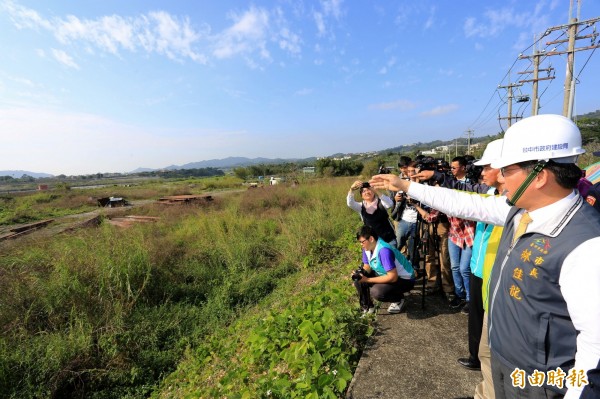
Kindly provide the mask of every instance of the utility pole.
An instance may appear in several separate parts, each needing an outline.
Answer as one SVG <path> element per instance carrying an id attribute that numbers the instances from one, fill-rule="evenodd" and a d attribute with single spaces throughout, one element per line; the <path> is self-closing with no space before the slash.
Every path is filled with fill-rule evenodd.
<path id="1" fill-rule="evenodd" d="M 528 71 L 517 72 L 520 74 L 529 74 L 533 73 L 533 79 L 529 79 L 519 80 L 521 84 L 529 82 L 533 82 L 531 104 L 532 102 L 532 108 L 531 115 L 537 115 L 539 110 L 538 85 L 540 80 L 549 80 L 554 79 L 554 75 L 550 74 L 555 70 L 550 65 L 548 68 L 540 69 L 540 57 L 544 56 L 544 51 L 540 52 L 536 45 L 533 51 L 533 55 L 529 56 L 519 55 L 519 59 L 526 59 L 531 58 L 533 65 L 533 71 L 526 70 Z M 541 78 L 539 76 L 539 72 L 547 72 L 548 76 Z M 536 41 L 535 36 L 533 41 Z"/>
<path id="2" fill-rule="evenodd" d="M 471 153 L 471 136 L 473 132 L 473 130 L 472 129 L 468 129 L 466 132 L 467 138 L 467 154 L 470 155 Z"/>
<path id="3" fill-rule="evenodd" d="M 509 120 L 508 121 L 508 127 L 512 126 L 512 122 L 513 118 L 516 122 L 519 119 L 517 115 L 513 117 L 512 112 L 512 101 L 514 97 L 513 94 L 513 88 L 522 86 L 522 83 L 518 84 L 511 83 L 505 86 L 498 86 L 498 88 L 503 89 L 507 89 L 508 91 L 508 99 L 507 103 L 508 107 L 508 116 L 506 117 L 501 117 L 499 118 L 500 120 L 505 119 Z"/>
<path id="4" fill-rule="evenodd" d="M 563 115 L 570 119 L 572 118 L 572 115 L 574 99 L 575 84 L 573 70 L 574 72 L 574 51 L 578 25 L 577 22 L 577 18 L 572 18 L 570 21 L 570 25 L 568 31 L 568 50 L 566 74 L 564 89 L 565 93 L 563 101 Z"/>
<path id="5" fill-rule="evenodd" d="M 568 39 L 558 40 L 547 42 L 546 45 L 568 43 L 567 51 L 551 51 L 546 53 L 546 56 L 550 56 L 567 54 L 567 61 L 563 103 L 563 116 L 571 118 L 573 110 L 575 86 L 574 66 L 575 60 L 575 52 L 593 49 L 600 47 L 596 40 L 599 34 L 595 30 L 590 34 L 581 36 L 577 36 L 578 31 L 580 26 L 586 26 L 590 27 L 600 20 L 600 17 L 581 21 L 576 18 L 572 18 L 570 8 L 569 23 L 565 25 L 556 26 L 546 29 L 545 36 L 553 31 L 562 30 L 567 30 Z M 576 47 L 576 41 L 581 39 L 590 39 L 592 44 L 590 46 Z"/>

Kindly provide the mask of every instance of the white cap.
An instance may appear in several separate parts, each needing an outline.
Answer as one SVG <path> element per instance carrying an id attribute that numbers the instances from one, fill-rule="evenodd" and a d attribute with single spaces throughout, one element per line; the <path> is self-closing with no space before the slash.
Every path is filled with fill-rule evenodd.
<path id="1" fill-rule="evenodd" d="M 483 154 L 482 158 L 475 162 L 474 161 L 474 165 L 478 166 L 482 166 L 489 165 L 501 157 L 502 150 L 503 144 L 503 139 L 497 139 L 487 144 Z"/>

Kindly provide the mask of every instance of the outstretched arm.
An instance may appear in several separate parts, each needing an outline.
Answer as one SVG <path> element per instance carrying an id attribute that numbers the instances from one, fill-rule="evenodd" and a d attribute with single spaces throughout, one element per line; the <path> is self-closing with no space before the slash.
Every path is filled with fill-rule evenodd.
<path id="1" fill-rule="evenodd" d="M 407 192 L 410 185 L 410 181 L 401 179 L 401 178 L 395 175 L 389 174 L 380 174 L 372 177 L 369 182 L 371 186 L 377 189 L 382 189 L 394 191 L 402 191 Z"/>

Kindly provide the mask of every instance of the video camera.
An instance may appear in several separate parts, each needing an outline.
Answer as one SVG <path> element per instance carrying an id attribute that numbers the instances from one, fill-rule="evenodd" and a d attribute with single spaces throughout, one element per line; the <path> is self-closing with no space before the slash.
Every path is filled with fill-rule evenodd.
<path id="1" fill-rule="evenodd" d="M 466 171 L 466 176 L 469 180 L 470 181 L 474 183 L 477 183 L 481 177 L 481 175 L 483 168 L 482 166 L 478 166 L 474 165 L 475 160 L 476 161 L 474 157 L 470 156 L 464 156 L 467 160 Z"/>
<path id="2" fill-rule="evenodd" d="M 384 166 L 380 166 L 378 172 L 378 174 L 390 174 L 394 171 L 392 169 Z"/>
<path id="3" fill-rule="evenodd" d="M 433 171 L 437 170 L 438 162 L 437 160 L 432 157 L 423 157 L 419 159 L 417 159 L 417 164 L 415 167 L 421 171 L 426 170 L 433 170 Z"/>

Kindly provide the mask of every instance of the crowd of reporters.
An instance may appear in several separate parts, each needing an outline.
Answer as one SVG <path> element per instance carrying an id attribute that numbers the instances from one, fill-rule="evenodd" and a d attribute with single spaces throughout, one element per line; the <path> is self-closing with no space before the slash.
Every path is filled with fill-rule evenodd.
<path id="1" fill-rule="evenodd" d="M 457 359 L 462 367 L 482 371 L 483 381 L 476 387 L 475 398 L 519 398 L 523 397 L 570 398 L 600 398 L 600 340 L 597 315 L 600 307 L 597 278 L 582 280 L 577 277 L 598 276 L 597 261 L 589 256 L 600 239 L 599 190 L 587 180 L 575 161 L 583 152 L 580 132 L 573 122 L 561 116 L 543 115 L 524 120 L 507 131 L 505 138 L 489 143 L 480 161 L 458 156 L 449 164 L 432 158 L 399 159 L 399 177 L 386 170 L 366 183 L 354 182 L 370 189 L 396 190 L 377 197 L 379 202 L 388 203 L 396 234 L 385 242 L 377 232 L 381 226 L 363 228 L 356 236 L 362 245 L 367 237 L 373 245 L 363 246 L 363 266 L 378 265 L 380 247 L 393 248 L 394 257 L 408 259 L 415 268 L 409 279 L 422 275 L 430 295 L 443 290 L 450 305 L 468 314 L 469 357 Z M 358 290 L 392 280 L 361 278 L 354 281 Z M 549 381 L 537 383 L 531 376 L 520 385 L 514 378 L 531 374 L 548 376 Z M 555 377 L 564 370 L 568 372 L 569 385 L 557 384 Z M 593 287 L 591 296 L 577 289 L 578 284 Z M 390 273 L 391 269 L 387 267 L 375 273 Z M 544 327 L 545 335 L 534 334 Z M 532 258 L 532 249 L 540 253 Z M 396 313 L 396 307 L 390 307 L 389 312 Z M 348 206 L 351 201 L 352 189 L 348 196 Z M 547 143 L 539 146 L 541 137 Z M 464 190 L 482 195 L 468 194 Z"/>

